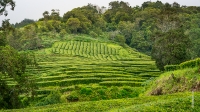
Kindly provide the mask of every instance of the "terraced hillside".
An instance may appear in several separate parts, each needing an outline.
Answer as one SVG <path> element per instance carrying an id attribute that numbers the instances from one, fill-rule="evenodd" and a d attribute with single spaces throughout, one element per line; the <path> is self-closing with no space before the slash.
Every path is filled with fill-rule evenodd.
<path id="1" fill-rule="evenodd" d="M 131 49 L 125 49 L 119 45 L 106 43 L 89 42 L 75 41 L 68 41 L 64 42 L 57 42 L 49 49 L 44 49 L 37 52 L 36 54 L 38 58 L 39 68 L 35 69 L 31 68 L 28 69 L 36 78 L 37 85 L 39 86 L 38 94 L 41 95 L 47 94 L 54 90 L 58 88 L 63 92 L 72 91 L 76 89 L 78 85 L 94 86 L 94 85 L 99 87 L 104 86 L 108 87 L 112 86 L 116 86 L 120 87 L 122 86 L 141 87 L 144 83 L 144 82 L 152 77 L 157 77 L 159 72 L 155 66 L 154 62 L 147 56 L 139 53 Z"/>
<path id="2" fill-rule="evenodd" d="M 117 112 L 199 112 L 200 106 L 200 96 L 199 92 L 194 93 L 195 97 L 194 102 L 194 107 L 192 107 L 191 99 L 192 100 L 191 92 L 186 92 L 188 93 L 178 93 L 169 95 L 151 96 L 147 96 L 135 98 L 123 99 L 107 100 L 97 101 L 69 103 L 58 104 L 54 105 L 38 107 L 35 107 L 23 109 L 8 110 L 7 112 L 67 112 Z"/>
<path id="3" fill-rule="evenodd" d="M 63 54 L 65 54 L 73 56 L 81 56 L 93 59 L 100 60 L 117 60 L 124 59 L 128 58 L 131 59 L 130 56 L 127 51 L 120 46 L 112 44 L 101 43 L 93 42 L 89 42 L 73 41 L 70 41 L 66 42 L 58 42 L 54 44 L 52 49 L 50 50 L 54 53 Z"/>

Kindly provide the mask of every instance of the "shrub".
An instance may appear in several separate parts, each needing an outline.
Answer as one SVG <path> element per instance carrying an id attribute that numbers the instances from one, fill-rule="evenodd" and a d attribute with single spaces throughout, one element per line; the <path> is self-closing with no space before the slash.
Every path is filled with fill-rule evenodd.
<path id="1" fill-rule="evenodd" d="M 92 89 L 91 88 L 87 88 L 85 87 L 81 89 L 80 92 L 81 94 L 90 95 L 92 94 Z"/>
<path id="2" fill-rule="evenodd" d="M 100 85 L 105 86 L 130 86 L 137 87 L 141 86 L 141 82 L 137 82 L 125 81 L 103 81 L 105 82 L 100 82 Z"/>
<path id="3" fill-rule="evenodd" d="M 196 67 L 200 65 L 200 58 L 197 58 L 197 59 L 184 62 L 180 64 L 180 68 L 182 69 L 187 68 L 192 68 Z"/>
<path id="4" fill-rule="evenodd" d="M 88 34 L 94 38 L 98 37 L 98 35 L 93 31 L 92 31 Z"/>
<path id="5" fill-rule="evenodd" d="M 197 58 L 196 61 L 197 66 L 200 66 L 200 58 Z"/>
<path id="6" fill-rule="evenodd" d="M 106 94 L 105 90 L 106 92 L 106 89 L 102 89 L 104 88 L 100 89 L 97 91 L 99 95 L 105 96 Z"/>
<path id="7" fill-rule="evenodd" d="M 76 92 L 72 92 L 68 97 L 67 95 L 67 100 L 70 102 L 75 102 L 79 100 L 78 94 Z"/>
<path id="8" fill-rule="evenodd" d="M 37 106 L 42 106 L 52 104 L 56 104 L 61 102 L 61 95 L 60 91 L 52 91 L 54 92 L 50 92 L 52 93 L 50 94 L 46 97 L 40 100 L 40 102 L 35 105 Z"/>
<path id="9" fill-rule="evenodd" d="M 180 69 L 180 66 L 178 65 L 167 65 L 164 67 L 165 71 L 172 71 Z"/>
<path id="10" fill-rule="evenodd" d="M 194 60 L 186 61 L 184 62 L 179 65 L 167 65 L 164 67 L 165 71 L 172 71 L 180 69 L 188 68 L 192 68 L 200 66 L 200 58 L 198 58 Z"/>
<path id="11" fill-rule="evenodd" d="M 25 97 L 21 99 L 22 108 L 23 107 L 27 107 L 29 105 L 29 101 L 28 97 Z"/>

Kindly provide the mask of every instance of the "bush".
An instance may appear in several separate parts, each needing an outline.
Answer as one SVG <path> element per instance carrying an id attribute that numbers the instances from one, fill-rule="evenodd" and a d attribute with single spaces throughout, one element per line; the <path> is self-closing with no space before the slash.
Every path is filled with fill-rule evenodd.
<path id="1" fill-rule="evenodd" d="M 103 81 L 105 82 L 100 82 L 100 85 L 105 86 L 130 86 L 137 87 L 141 86 L 142 83 L 141 82 L 137 82 L 125 81 Z"/>
<path id="2" fill-rule="evenodd" d="M 25 97 L 22 99 L 21 100 L 22 107 L 27 107 L 29 105 L 29 101 L 28 97 Z"/>
<path id="3" fill-rule="evenodd" d="M 200 64 L 200 58 L 197 58 L 197 59 L 184 62 L 180 64 L 180 68 L 182 69 L 187 68 L 191 68 L 198 67 Z"/>
<path id="4" fill-rule="evenodd" d="M 165 71 L 172 71 L 180 69 L 180 66 L 178 65 L 167 65 L 164 67 Z"/>
<path id="5" fill-rule="evenodd" d="M 75 102 L 79 100 L 78 94 L 76 92 L 72 92 L 68 97 L 67 95 L 67 100 L 70 102 Z"/>
<path id="6" fill-rule="evenodd" d="M 144 89 L 140 87 L 137 87 L 133 88 L 129 86 L 125 86 L 124 85 L 123 90 L 125 93 L 122 94 L 123 98 L 131 98 L 138 97 L 140 93 L 142 93 Z"/>
<path id="7" fill-rule="evenodd" d="M 200 58 L 197 58 L 196 61 L 197 66 L 200 66 Z"/>
<path id="8" fill-rule="evenodd" d="M 42 106 L 52 104 L 56 104 L 61 102 L 61 95 L 60 91 L 54 91 L 46 97 L 40 100 L 40 102 L 35 105 L 37 106 Z"/>
<path id="9" fill-rule="evenodd" d="M 184 62 L 179 65 L 167 65 L 164 67 L 165 71 L 172 71 L 180 69 L 191 68 L 197 67 L 200 66 L 200 58 L 198 58 L 194 60 L 186 61 Z"/>
<path id="10" fill-rule="evenodd" d="M 82 88 L 80 91 L 81 94 L 90 95 L 92 94 L 92 89 L 90 88 Z"/>
<path id="11" fill-rule="evenodd" d="M 106 89 L 102 89 L 104 88 L 100 89 L 97 91 L 99 95 L 104 96 L 106 95 Z"/>
<path id="12" fill-rule="evenodd" d="M 88 34 L 94 38 L 98 37 L 98 35 L 93 31 L 92 31 Z"/>

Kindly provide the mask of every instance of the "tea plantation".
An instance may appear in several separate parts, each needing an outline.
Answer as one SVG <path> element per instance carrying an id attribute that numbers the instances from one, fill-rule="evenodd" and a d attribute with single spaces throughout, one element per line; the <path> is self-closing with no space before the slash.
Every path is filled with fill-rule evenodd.
<path id="1" fill-rule="evenodd" d="M 194 93 L 194 107 L 192 107 L 192 95 L 189 91 L 185 93 L 179 93 L 168 95 L 143 97 L 124 99 L 107 100 L 97 101 L 81 102 L 69 103 L 65 103 L 53 105 L 39 107 L 35 107 L 23 109 L 7 110 L 6 112 L 56 112 L 94 112 L 98 111 L 99 112 L 139 112 L 137 111 L 144 112 L 157 112 L 155 111 L 164 112 L 198 112 L 200 108 L 200 94 L 198 93 Z"/>
<path id="2" fill-rule="evenodd" d="M 192 83 L 189 79 L 193 80 L 191 74 L 199 75 L 198 68 L 190 68 L 182 70 L 165 72 L 164 74 L 160 76 L 161 72 L 156 68 L 155 63 L 150 57 L 140 53 L 135 50 L 128 47 L 123 47 L 117 44 L 93 41 L 67 40 L 62 42 L 58 41 L 53 44 L 51 48 L 48 48 L 34 51 L 36 59 L 38 63 L 37 67 L 28 66 L 27 72 L 35 81 L 38 88 L 36 92 L 37 94 L 35 101 L 28 103 L 26 101 L 26 97 L 21 96 L 23 104 L 30 107 L 24 109 L 6 110 L 0 110 L 3 111 L 7 111 L 22 112 L 20 111 L 33 112 L 35 111 L 40 112 L 52 111 L 71 112 L 82 112 L 105 111 L 113 112 L 142 111 L 199 111 L 199 103 L 200 95 L 197 91 L 193 96 L 189 89 L 193 88 L 192 84 L 199 84 L 197 79 L 196 83 Z M 149 96 L 157 92 L 159 87 L 162 87 L 163 93 L 169 95 Z M 15 83 L 10 78 L 6 79 L 10 86 L 15 85 Z M 189 86 L 180 86 L 186 84 L 183 82 L 190 83 Z M 180 82 L 174 79 L 181 79 Z M 186 63 L 191 63 L 194 61 L 190 61 Z M 191 108 L 193 104 L 195 108 Z M 171 74 L 174 74 L 173 78 Z M 200 62 L 195 60 L 194 60 L 196 62 Z M 169 65 L 168 68 L 172 66 Z"/>
<path id="3" fill-rule="evenodd" d="M 159 76 L 160 72 L 156 67 L 154 61 L 152 61 L 150 57 L 138 52 L 135 50 L 128 47 L 123 47 L 117 44 L 113 43 L 109 43 L 93 41 L 71 40 L 67 40 L 62 42 L 58 41 L 53 44 L 51 48 L 42 49 L 40 50 L 34 51 L 38 66 L 36 67 L 29 66 L 27 69 L 27 73 L 32 76 L 35 81 L 38 88 L 36 92 L 37 93 L 36 100 L 30 104 L 26 104 L 26 97 L 22 96 L 22 102 L 25 102 L 25 107 L 30 105 L 35 106 L 41 106 L 58 103 L 64 103 L 90 101 L 109 100 L 113 99 L 130 98 L 138 97 L 140 93 L 144 92 L 145 88 L 144 86 L 153 78 Z M 10 86 L 15 85 L 15 81 L 14 83 L 10 78 L 6 79 Z"/>
<path id="4" fill-rule="evenodd" d="M 147 56 L 139 53 L 131 49 L 126 49 L 116 44 L 104 43 L 94 42 L 72 41 L 68 41 L 64 42 L 57 42 L 49 49 L 44 49 L 36 52 L 38 62 L 39 66 L 37 69 L 30 68 L 28 69 L 36 78 L 37 85 L 39 86 L 38 95 L 50 94 L 49 93 L 57 88 L 63 93 L 67 92 L 69 95 L 71 91 L 76 89 L 85 85 L 88 88 L 92 88 L 104 86 L 107 87 L 115 86 L 120 87 L 126 86 L 137 87 L 142 87 L 146 80 L 150 79 L 152 77 L 157 77 L 159 73 L 153 61 Z"/>

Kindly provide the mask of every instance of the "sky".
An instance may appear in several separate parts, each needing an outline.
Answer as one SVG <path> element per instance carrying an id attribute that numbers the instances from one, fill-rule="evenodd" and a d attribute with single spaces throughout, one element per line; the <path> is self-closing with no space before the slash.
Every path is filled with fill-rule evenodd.
<path id="1" fill-rule="evenodd" d="M 43 17 L 42 14 L 45 11 L 49 11 L 50 13 L 52 9 L 59 9 L 60 11 L 60 16 L 61 16 L 68 11 L 72 10 L 74 8 L 81 7 L 90 3 L 97 5 L 101 7 L 102 6 L 108 7 L 108 4 L 112 1 L 118 1 L 116 0 L 13 0 L 16 2 L 16 6 L 14 11 L 11 11 L 9 6 L 7 9 L 8 11 L 8 16 L 4 17 L 6 16 L 1 15 L 0 18 L 0 26 L 3 19 L 10 19 L 10 23 L 13 23 L 20 22 L 24 19 L 26 18 L 29 19 L 38 20 L 38 19 Z M 168 2 L 169 3 L 177 2 L 178 3 L 181 5 L 192 6 L 200 6 L 200 0 L 158 0 L 161 1 L 164 3 Z M 141 6 L 141 4 L 149 0 L 123 0 L 121 1 L 127 2 L 133 7 L 137 5 Z M 156 0 L 151 0 L 153 2 L 158 1 Z M 117 0 L 120 1 L 122 0 Z"/>

